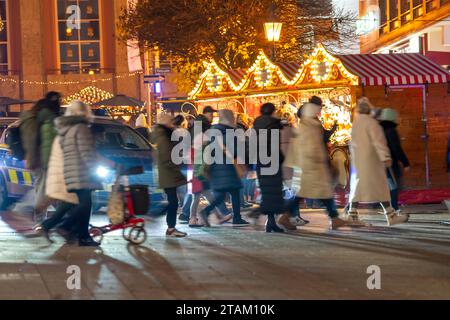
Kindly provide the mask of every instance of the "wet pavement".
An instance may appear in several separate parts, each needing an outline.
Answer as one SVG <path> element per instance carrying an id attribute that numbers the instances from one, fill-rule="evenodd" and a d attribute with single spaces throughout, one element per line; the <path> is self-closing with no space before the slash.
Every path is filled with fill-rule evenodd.
<path id="1" fill-rule="evenodd" d="M 450 227 L 439 223 L 444 220 L 450 221 L 450 215 L 444 206 L 416 206 L 405 209 L 412 213 L 409 224 L 387 227 L 381 215 L 372 214 L 361 216 L 373 224 L 367 228 L 344 228 L 338 231 L 329 231 L 326 214 L 319 210 L 305 210 L 303 216 L 311 221 L 309 225 L 285 234 L 266 234 L 263 230 L 264 219 L 260 218 L 252 226 L 236 228 L 226 225 L 191 230 L 187 225 L 178 225 L 180 230 L 188 232 L 189 236 L 183 239 L 165 239 L 165 218 L 148 219 L 146 226 L 149 237 L 142 246 L 129 245 L 122 237 L 121 231 L 107 234 L 100 249 L 86 248 L 65 244 L 62 238 L 54 235 L 55 243 L 51 245 L 43 238 L 25 238 L 22 233 L 31 226 L 30 221 L 4 212 L 0 221 L 0 299 L 252 299 L 450 299 Z M 379 266 L 381 289 L 368 290 L 368 266 Z M 79 268 L 81 274 L 80 289 L 74 288 L 74 274 L 66 272 L 71 265 Z M 97 226 L 107 222 L 105 216 L 95 215 L 91 221 Z"/>

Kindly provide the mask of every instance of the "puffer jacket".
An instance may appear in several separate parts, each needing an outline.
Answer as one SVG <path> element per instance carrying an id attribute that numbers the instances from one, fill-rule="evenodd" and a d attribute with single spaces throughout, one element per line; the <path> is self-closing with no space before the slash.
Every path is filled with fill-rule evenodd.
<path id="1" fill-rule="evenodd" d="M 96 153 L 94 138 L 89 127 L 89 122 L 85 117 L 79 116 L 58 117 L 55 122 L 60 138 L 62 148 L 64 155 L 64 176 L 67 189 L 69 192 L 77 190 L 94 190 L 103 188 L 97 180 L 95 174 L 95 167 L 97 163 L 97 151 Z"/>
<path id="2" fill-rule="evenodd" d="M 22 143 L 25 153 L 26 168 L 31 170 L 35 170 L 41 168 L 41 164 L 40 149 L 39 147 L 40 143 L 39 138 L 39 134 L 35 134 L 39 131 L 39 126 L 38 122 L 36 118 L 36 114 L 29 110 L 24 112 L 20 116 L 20 131 Z"/>
<path id="3" fill-rule="evenodd" d="M 59 200 L 70 203 L 75 204 L 79 203 L 77 195 L 74 193 L 69 193 L 66 186 L 64 176 L 64 155 L 61 146 L 60 142 L 60 138 L 57 136 L 54 140 L 48 165 L 47 177 L 46 184 L 46 195 L 50 198 L 55 200 Z"/>
<path id="4" fill-rule="evenodd" d="M 44 108 L 38 113 L 37 118 L 40 128 L 40 154 L 41 164 L 43 168 L 48 168 L 48 165 L 52 148 L 53 142 L 57 134 L 57 132 L 54 123 L 55 118 L 56 119 L 57 115 L 48 108 Z"/>
<path id="5" fill-rule="evenodd" d="M 211 189 L 219 191 L 223 191 L 233 189 L 238 189 L 242 188 L 242 183 L 240 178 L 239 178 L 231 159 L 227 161 L 225 157 L 225 151 L 224 149 L 223 164 L 213 163 L 210 167 L 210 185 Z M 232 154 L 237 155 L 236 151 L 237 145 L 235 140 L 235 150 L 230 150 L 226 143 L 226 130 L 234 129 L 232 127 L 222 124 L 212 125 L 212 129 L 215 129 L 221 131 L 223 138 L 223 143 L 224 147 L 228 149 L 228 154 Z M 232 162 L 228 165 L 227 162 Z"/>

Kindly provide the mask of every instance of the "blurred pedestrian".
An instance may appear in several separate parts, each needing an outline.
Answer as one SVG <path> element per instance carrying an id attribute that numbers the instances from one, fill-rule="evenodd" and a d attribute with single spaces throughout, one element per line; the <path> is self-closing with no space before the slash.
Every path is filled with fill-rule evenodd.
<path id="1" fill-rule="evenodd" d="M 247 114 L 243 113 L 238 113 L 236 119 L 236 128 L 239 129 L 243 130 L 244 133 L 247 133 L 249 128 L 249 118 Z M 245 196 L 245 192 L 249 183 L 248 179 L 246 174 L 241 180 L 243 187 L 240 191 L 241 203 L 241 208 L 245 209 L 247 208 L 251 208 L 253 205 L 249 203 L 248 202 Z M 246 141 L 245 140 L 246 146 L 246 150 L 248 150 L 248 148 L 249 138 L 247 134 L 245 137 Z"/>
<path id="2" fill-rule="evenodd" d="M 263 170 L 270 167 L 274 163 L 264 163 L 261 158 L 260 152 L 258 151 L 257 168 L 257 175 L 262 196 L 262 200 L 260 206 L 260 212 L 267 215 L 266 232 L 281 232 L 285 231 L 276 225 L 275 214 L 282 214 L 286 215 L 289 222 L 289 214 L 285 213 L 286 209 L 283 196 L 283 182 L 282 167 L 284 159 L 281 149 L 280 132 L 283 127 L 280 120 L 273 116 L 276 109 L 274 104 L 270 103 L 266 103 L 261 106 L 261 116 L 255 119 L 254 126 L 255 132 L 257 136 L 257 142 L 258 150 L 266 149 L 270 154 L 267 155 L 272 159 L 277 158 L 279 166 L 274 174 L 263 173 Z M 271 136 L 276 133 L 277 130 L 279 137 L 277 141 L 272 141 Z M 272 144 L 275 144 L 275 154 L 271 154 Z M 260 135 L 263 131 L 260 130 L 266 130 L 267 134 L 267 140 L 264 135 Z M 296 227 L 292 225 L 288 227 L 291 229 Z"/>
<path id="3" fill-rule="evenodd" d="M 323 128 L 319 118 L 321 110 L 321 104 L 307 103 L 302 108 L 301 121 L 294 140 L 290 147 L 285 165 L 292 168 L 298 168 L 301 170 L 300 179 L 300 189 L 296 198 L 296 210 L 299 210 L 298 205 L 301 198 L 315 199 L 319 199 L 326 207 L 330 220 L 330 225 L 332 229 L 336 229 L 346 224 L 343 220 L 339 219 L 339 214 L 337 210 L 333 196 L 333 187 L 329 157 L 325 144 L 323 142 Z M 301 148 L 297 147 L 301 144 Z"/>
<path id="4" fill-rule="evenodd" d="M 148 141 L 150 140 L 150 136 L 149 127 L 147 121 L 147 119 L 145 115 L 141 113 L 137 118 L 135 124 L 135 130 L 140 134 Z"/>
<path id="5" fill-rule="evenodd" d="M 240 202 L 240 190 L 242 187 L 242 183 L 235 166 L 233 163 L 237 158 L 237 147 L 238 141 L 234 138 L 234 149 L 230 149 L 231 147 L 226 139 L 227 131 L 234 131 L 236 128 L 236 121 L 232 110 L 219 110 L 219 123 L 212 126 L 212 129 L 219 130 L 222 136 L 215 139 L 220 139 L 218 143 L 221 147 L 223 154 L 223 159 L 222 163 L 217 163 L 221 161 L 214 161 L 210 166 L 210 186 L 214 193 L 214 201 L 208 206 L 200 212 L 202 218 L 205 226 L 209 226 L 208 217 L 211 211 L 220 204 L 224 202 L 226 194 L 230 194 L 231 198 L 233 211 L 233 218 L 232 222 L 234 226 L 244 226 L 250 224 L 242 218 L 240 211 L 241 207 Z M 235 158 L 230 159 L 231 155 Z M 219 158 L 219 155 L 213 155 Z"/>
<path id="6" fill-rule="evenodd" d="M 172 161 L 172 151 L 175 144 L 171 140 L 172 135 L 174 128 L 173 117 L 168 114 L 161 114 L 157 125 L 155 126 L 151 136 L 152 141 L 157 145 L 159 185 L 165 191 L 168 200 L 167 215 L 167 222 L 168 228 L 166 232 L 166 237 L 185 237 L 187 234 L 176 229 L 177 212 L 179 205 L 177 194 L 177 188 L 187 184 L 186 178 L 182 173 L 179 166 Z"/>
<path id="7" fill-rule="evenodd" d="M 388 225 L 396 224 L 406 222 L 410 216 L 406 215 L 397 215 L 391 204 L 391 198 L 386 173 L 386 169 L 392 166 L 392 159 L 383 130 L 376 119 L 371 116 L 372 105 L 367 98 L 361 98 L 357 104 L 357 111 L 353 125 L 350 145 L 352 166 L 355 171 L 351 178 L 348 218 L 349 222 L 356 224 L 360 224 L 357 210 L 359 202 L 376 203 L 381 202 Z"/>
<path id="8" fill-rule="evenodd" d="M 387 169 L 387 173 L 390 191 L 392 207 L 399 213 L 398 195 L 402 185 L 401 180 L 403 175 L 403 171 L 409 171 L 410 167 L 409 161 L 402 147 L 399 135 L 397 130 L 398 122 L 398 114 L 396 110 L 389 108 L 384 108 L 381 112 L 378 118 L 383 129 L 392 158 L 392 163 L 391 170 Z"/>

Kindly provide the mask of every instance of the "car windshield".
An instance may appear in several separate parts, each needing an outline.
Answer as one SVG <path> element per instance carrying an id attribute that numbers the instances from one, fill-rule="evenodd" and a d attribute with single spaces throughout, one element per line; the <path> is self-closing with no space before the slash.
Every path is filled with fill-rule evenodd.
<path id="1" fill-rule="evenodd" d="M 144 150 L 151 150 L 151 149 L 148 143 L 146 143 L 144 139 L 132 129 L 126 126 L 103 124 L 92 124 L 92 130 L 94 134 L 97 148 L 110 149 Z"/>

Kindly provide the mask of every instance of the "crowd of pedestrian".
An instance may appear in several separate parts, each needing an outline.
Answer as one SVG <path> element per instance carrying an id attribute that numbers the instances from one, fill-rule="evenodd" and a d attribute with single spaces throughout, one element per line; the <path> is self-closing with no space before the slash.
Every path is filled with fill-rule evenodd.
<path id="1" fill-rule="evenodd" d="M 340 218 L 334 199 L 335 176 L 328 152 L 330 139 L 336 129 L 336 124 L 330 131 L 324 130 L 320 119 L 322 100 L 315 95 L 294 114 L 278 109 L 271 102 L 261 105 L 260 116 L 253 120 L 247 114 L 236 114 L 226 109 L 218 111 L 207 105 L 202 114 L 190 118 L 161 113 L 154 128 L 149 128 L 145 116 L 141 115 L 136 119 L 136 127 L 140 135 L 156 146 L 159 186 L 167 196 L 167 237 L 185 237 L 187 233 L 176 229 L 178 213 L 182 207 L 178 220 L 193 228 L 211 226 L 210 214 L 214 212 L 220 224 L 229 222 L 236 227 L 250 225 L 241 214 L 242 209 L 253 208 L 252 216 L 267 215 L 265 231 L 278 233 L 295 229 L 308 223 L 300 214 L 301 203 L 305 200 L 325 209 L 328 213 L 331 230 L 348 225 L 361 224 L 358 213 L 359 203 L 381 203 L 388 225 L 406 222 L 409 215 L 400 214 L 398 196 L 403 172 L 408 171 L 410 165 L 401 145 L 397 130 L 398 114 L 394 109 L 386 108 L 378 112 L 366 97 L 358 101 L 354 119 L 350 147 L 352 171 L 347 219 Z M 91 169 L 99 162 L 114 169 L 115 163 L 97 154 L 93 133 L 90 125 L 91 111 L 89 106 L 80 101 L 72 101 L 62 115 L 60 95 L 51 91 L 31 109 L 21 114 L 20 129 L 27 167 L 32 171 L 36 182 L 35 190 L 36 194 L 35 213 L 42 218 L 34 230 L 51 241 L 50 232 L 53 228 L 69 241 L 78 240 L 79 246 L 99 246 L 89 235 L 89 221 L 92 209 L 91 196 L 93 191 L 102 188 Z M 187 161 L 180 164 L 173 159 L 173 152 L 177 144 L 172 138 L 174 134 L 190 141 L 190 148 L 180 156 Z M 205 161 L 204 151 L 214 142 L 219 144 L 210 157 L 221 156 L 225 161 Z M 296 195 L 286 198 L 286 189 L 292 189 L 294 171 L 299 173 L 300 186 Z M 44 215 L 51 203 L 57 209 L 50 218 Z M 206 139 L 210 129 L 220 134 L 213 140 Z M 244 135 L 235 134 L 231 140 L 224 137 L 238 131 Z M 245 145 L 243 153 L 238 150 L 239 145 Z M 260 150 L 265 150 L 267 155 L 263 159 Z M 272 170 L 274 161 L 279 164 Z M 252 160 L 251 150 L 256 150 Z M 219 118 L 214 122 L 216 113 Z"/>

